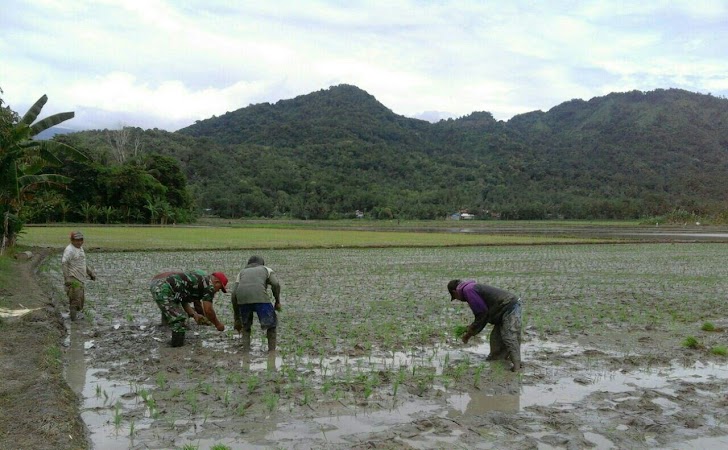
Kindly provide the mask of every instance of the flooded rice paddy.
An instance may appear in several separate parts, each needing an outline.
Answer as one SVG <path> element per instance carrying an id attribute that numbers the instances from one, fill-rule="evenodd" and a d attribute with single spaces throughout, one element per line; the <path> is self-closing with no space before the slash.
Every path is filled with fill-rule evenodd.
<path id="1" fill-rule="evenodd" d="M 246 356 L 233 329 L 229 294 L 219 294 L 214 305 L 227 331 L 191 324 L 184 348 L 169 347 L 170 331 L 159 325 L 159 312 L 148 291 L 148 280 L 158 272 L 177 269 L 223 270 L 232 280 L 251 253 L 239 252 L 88 253 L 100 281 L 88 283 L 85 319 L 70 324 L 66 348 L 66 374 L 70 387 L 78 393 L 94 449 L 233 448 L 362 448 L 602 449 L 641 448 L 715 448 L 728 446 L 728 337 L 725 311 L 728 289 L 728 246 L 721 244 L 639 244 L 629 245 L 487 247 L 445 249 L 295 250 L 259 252 L 283 283 L 277 354 L 264 353 L 264 334 L 254 325 L 252 350 Z M 524 300 L 523 372 L 515 375 L 500 363 L 487 361 L 489 327 L 465 346 L 453 334 L 454 326 L 469 323 L 473 317 L 465 303 L 450 302 L 445 286 L 450 278 L 470 278 L 515 292 Z M 59 287 L 58 261 L 47 261 L 44 273 Z"/>

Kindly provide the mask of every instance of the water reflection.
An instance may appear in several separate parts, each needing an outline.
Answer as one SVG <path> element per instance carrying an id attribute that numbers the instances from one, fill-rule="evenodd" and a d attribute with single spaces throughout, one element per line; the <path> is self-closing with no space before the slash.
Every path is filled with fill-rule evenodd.
<path id="1" fill-rule="evenodd" d="M 69 386 L 75 394 L 81 396 L 83 392 L 86 380 L 85 340 L 79 325 L 72 324 L 69 335 L 70 340 L 68 350 L 66 356 L 66 379 Z"/>
<path id="2" fill-rule="evenodd" d="M 510 413 L 517 413 L 520 409 L 520 395 L 505 394 L 491 395 L 481 392 L 472 392 L 468 393 L 464 393 L 451 396 L 448 400 L 449 405 L 454 409 L 467 416 L 477 415 L 481 415 L 488 412 L 495 411 Z"/>

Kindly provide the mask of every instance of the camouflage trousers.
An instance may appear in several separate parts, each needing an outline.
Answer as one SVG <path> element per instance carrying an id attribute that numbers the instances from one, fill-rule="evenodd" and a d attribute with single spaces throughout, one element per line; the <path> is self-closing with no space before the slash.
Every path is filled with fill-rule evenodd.
<path id="1" fill-rule="evenodd" d="M 69 311 L 71 320 L 75 320 L 78 312 L 83 310 L 85 299 L 85 294 L 84 283 L 74 278 L 70 278 L 64 285 L 66 294 L 69 300 Z"/>
<path id="2" fill-rule="evenodd" d="M 180 332 L 184 333 L 186 330 L 186 322 L 188 317 L 180 302 L 176 299 L 171 287 L 163 278 L 156 280 L 152 280 L 150 284 L 150 291 L 155 302 L 161 311 L 163 322 L 167 323 L 173 332 Z"/>
<path id="3" fill-rule="evenodd" d="M 510 359 L 513 364 L 520 364 L 521 360 L 521 354 L 520 349 L 521 343 L 522 321 L 522 311 L 521 300 L 519 299 L 516 304 L 512 306 L 510 310 L 505 313 L 500 324 L 495 324 L 490 335 L 490 354 L 487 359 L 490 360 L 506 360 Z"/>

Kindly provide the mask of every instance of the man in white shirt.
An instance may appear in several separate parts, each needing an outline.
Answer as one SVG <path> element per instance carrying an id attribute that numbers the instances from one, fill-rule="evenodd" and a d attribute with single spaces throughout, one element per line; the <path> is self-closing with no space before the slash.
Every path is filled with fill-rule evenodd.
<path id="1" fill-rule="evenodd" d="M 84 236 L 80 231 L 73 231 L 70 236 L 71 242 L 64 250 L 62 258 L 62 269 L 64 280 L 65 291 L 69 300 L 69 308 L 71 320 L 76 320 L 79 311 L 83 310 L 85 297 L 84 284 L 86 277 L 95 280 L 96 276 L 94 272 L 86 263 L 85 253 L 83 248 Z"/>

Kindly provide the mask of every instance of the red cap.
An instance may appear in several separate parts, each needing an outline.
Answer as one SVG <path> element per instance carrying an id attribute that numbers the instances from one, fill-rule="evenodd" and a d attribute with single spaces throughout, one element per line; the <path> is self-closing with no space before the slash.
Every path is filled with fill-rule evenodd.
<path id="1" fill-rule="evenodd" d="M 227 293 L 225 286 L 228 284 L 228 280 L 226 276 L 223 272 L 215 272 L 211 274 L 216 277 L 221 283 L 222 284 L 222 288 L 221 290 L 225 293 Z"/>

